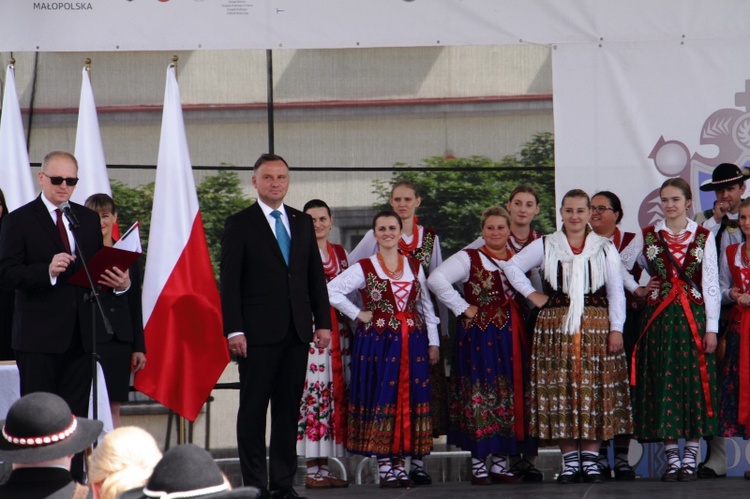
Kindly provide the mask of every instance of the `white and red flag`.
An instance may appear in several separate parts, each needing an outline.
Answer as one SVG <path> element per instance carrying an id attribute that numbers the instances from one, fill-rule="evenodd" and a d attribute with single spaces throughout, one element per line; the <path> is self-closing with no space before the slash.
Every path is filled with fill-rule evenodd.
<path id="1" fill-rule="evenodd" d="M 0 188 L 4 193 L 6 204 L 5 210 L 11 211 L 33 200 L 35 196 L 34 182 L 29 160 L 19 102 L 16 89 L 14 65 L 9 65 L 6 72 L 6 76 L 0 121 Z"/>
<path id="2" fill-rule="evenodd" d="M 97 112 L 88 69 L 84 67 L 82 71 L 82 83 L 80 95 L 76 140 L 74 154 L 77 160 L 79 167 L 78 175 L 79 181 L 71 197 L 72 201 L 83 204 L 88 197 L 94 194 L 102 193 L 112 195 L 102 142 Z M 117 240 L 120 236 L 119 225 L 114 225 L 112 236 Z"/>
<path id="3" fill-rule="evenodd" d="M 144 369 L 138 372 L 135 379 L 135 388 L 193 422 L 229 361 L 227 343 L 223 334 L 220 299 L 210 259 L 197 197 L 184 126 L 180 95 L 174 64 L 167 68 L 167 77 L 153 205 L 142 298 L 145 340 L 149 361 Z"/>

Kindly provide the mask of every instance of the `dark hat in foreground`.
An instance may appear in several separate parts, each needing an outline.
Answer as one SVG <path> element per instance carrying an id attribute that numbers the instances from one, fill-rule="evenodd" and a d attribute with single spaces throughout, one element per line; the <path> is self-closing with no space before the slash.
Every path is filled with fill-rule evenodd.
<path id="1" fill-rule="evenodd" d="M 705 181 L 700 187 L 700 191 L 713 191 L 726 188 L 736 184 L 740 184 L 744 183 L 746 179 L 750 178 L 750 173 L 747 168 L 742 170 L 736 165 L 729 163 L 722 163 L 714 169 L 711 181 Z"/>
<path id="2" fill-rule="evenodd" d="M 139 499 L 181 497 L 218 499 L 229 498 L 259 498 L 260 492 L 257 488 L 245 487 L 231 490 L 220 470 L 209 453 L 203 449 L 192 444 L 171 447 L 163 456 L 155 468 L 145 487 L 134 489 L 124 492 L 118 497 L 122 499 Z"/>
<path id="3" fill-rule="evenodd" d="M 10 407 L 6 419 L 0 422 L 2 433 L 0 437 L 0 461 L 15 463 L 32 463 L 48 461 L 75 454 L 83 450 L 96 440 L 103 428 L 103 422 L 73 416 L 67 403 L 60 397 L 51 393 L 35 392 L 22 397 Z"/>

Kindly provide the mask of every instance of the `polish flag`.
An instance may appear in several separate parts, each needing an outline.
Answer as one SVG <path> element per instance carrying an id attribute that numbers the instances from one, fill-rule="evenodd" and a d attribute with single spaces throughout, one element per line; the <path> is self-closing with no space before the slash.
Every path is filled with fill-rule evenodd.
<path id="1" fill-rule="evenodd" d="M 168 67 L 149 242 L 142 295 L 144 332 L 149 362 L 135 377 L 135 388 L 191 421 L 195 420 L 229 361 L 227 342 L 223 335 L 220 299 L 210 259 L 197 197 L 184 126 L 179 89 L 173 64 Z"/>
<path id="2" fill-rule="evenodd" d="M 34 182 L 29 160 L 19 102 L 17 95 L 13 64 L 7 67 L 2 110 L 0 117 L 0 187 L 4 194 L 7 206 L 2 207 L 9 212 L 31 201 L 35 198 Z"/>
<path id="3" fill-rule="evenodd" d="M 112 195 L 103 148 L 95 102 L 88 69 L 84 67 L 82 73 L 82 83 L 80 95 L 78 121 L 74 156 L 75 154 L 79 167 L 78 175 L 79 181 L 70 199 L 82 205 L 90 195 L 101 193 Z M 120 232 L 117 223 L 113 228 L 112 235 L 115 240 L 120 239 Z"/>

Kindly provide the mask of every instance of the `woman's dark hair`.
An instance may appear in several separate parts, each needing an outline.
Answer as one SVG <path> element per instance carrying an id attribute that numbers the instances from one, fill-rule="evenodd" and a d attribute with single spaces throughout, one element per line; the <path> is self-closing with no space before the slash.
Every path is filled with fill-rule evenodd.
<path id="1" fill-rule="evenodd" d="M 587 205 L 590 209 L 590 199 L 588 195 L 584 190 L 578 189 L 572 189 L 567 192 L 563 197 L 561 203 L 561 208 L 567 198 L 583 198 L 587 201 Z"/>
<path id="2" fill-rule="evenodd" d="M 674 187 L 682 191 L 687 201 L 692 200 L 692 191 L 688 182 L 681 178 L 675 177 L 666 180 L 661 186 L 659 191 L 661 195 L 662 190 L 667 187 Z"/>
<path id="3" fill-rule="evenodd" d="M 592 199 L 598 196 L 602 196 L 608 199 L 610 203 L 611 207 L 613 211 L 618 213 L 616 224 L 620 223 L 624 215 L 619 197 L 615 194 L 609 191 L 601 191 L 592 196 Z"/>
<path id="4" fill-rule="evenodd" d="M 97 212 L 108 211 L 113 214 L 116 214 L 116 207 L 114 201 L 111 196 L 104 193 L 100 193 L 91 195 L 87 198 L 84 204 L 86 207 Z"/>
<path id="5" fill-rule="evenodd" d="M 379 212 L 373 217 L 372 226 L 373 232 L 375 229 L 377 220 L 381 218 L 392 217 L 396 218 L 398 222 L 399 227 L 403 230 L 403 224 L 399 216 L 394 212 L 390 210 L 384 210 Z"/>
<path id="6" fill-rule="evenodd" d="M 494 205 L 485 209 L 482 213 L 480 219 L 480 229 L 483 230 L 486 223 L 489 218 L 493 216 L 497 216 L 505 219 L 509 228 L 511 223 L 509 214 L 507 210 L 499 206 Z"/>
<path id="7" fill-rule="evenodd" d="M 408 180 L 398 180 L 392 187 L 390 197 L 393 198 L 393 193 L 397 187 L 406 187 L 413 190 L 416 198 L 420 198 L 421 197 L 414 183 Z"/>
<path id="8" fill-rule="evenodd" d="M 304 204 L 303 212 L 307 212 L 309 209 L 316 208 L 325 208 L 330 218 L 331 216 L 331 211 L 327 203 L 322 200 L 318 199 L 313 199 Z"/>
<path id="9" fill-rule="evenodd" d="M 0 191 L 0 206 L 2 206 L 2 212 L 0 212 L 0 218 L 2 218 L 8 213 L 8 209 L 6 203 L 5 197 L 3 192 L 1 188 Z"/>
<path id="10" fill-rule="evenodd" d="M 515 196 L 520 193 L 527 193 L 533 195 L 536 201 L 537 205 L 539 204 L 539 196 L 538 192 L 536 188 L 530 185 L 526 184 L 520 184 L 512 191 L 509 197 L 509 203 L 512 202 Z"/>

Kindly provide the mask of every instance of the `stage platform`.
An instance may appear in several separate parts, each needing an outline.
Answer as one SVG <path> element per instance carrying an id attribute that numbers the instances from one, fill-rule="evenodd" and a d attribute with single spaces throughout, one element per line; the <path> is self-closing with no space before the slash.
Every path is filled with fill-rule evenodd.
<path id="1" fill-rule="evenodd" d="M 304 489 L 305 461 L 300 457 L 298 473 L 295 478 L 295 489 L 300 495 L 313 499 L 373 498 L 444 499 L 520 498 L 525 499 L 549 498 L 572 499 L 577 498 L 594 499 L 598 498 L 671 499 L 730 499 L 750 496 L 750 481 L 738 476 L 690 482 L 663 483 L 657 478 L 638 478 L 629 482 L 612 480 L 599 484 L 580 484 L 560 485 L 554 480 L 560 469 L 560 453 L 551 449 L 542 449 L 536 465 L 544 472 L 545 481 L 537 484 L 527 483 L 515 485 L 502 484 L 485 486 L 472 486 L 469 481 L 469 453 L 455 452 L 436 452 L 425 460 L 425 464 L 434 481 L 433 485 L 400 489 L 381 489 L 376 483 L 377 466 L 374 460 L 350 456 L 341 463 L 330 462 L 331 469 L 341 476 L 344 472 L 352 484 L 346 489 Z M 241 477 L 238 459 L 229 451 L 222 458 L 219 452 L 213 452 L 217 463 L 233 485 L 241 485 Z"/>
<path id="2" fill-rule="evenodd" d="M 664 483 L 654 479 L 640 479 L 629 482 L 611 481 L 599 484 L 582 484 L 560 485 L 553 481 L 536 484 L 474 486 L 464 482 L 448 482 L 407 489 L 382 489 L 375 485 L 351 485 L 346 489 L 307 490 L 302 487 L 296 487 L 297 493 L 311 499 L 369 498 L 448 499 L 470 498 L 474 499 L 495 498 L 521 498 L 525 499 L 558 498 L 572 499 L 576 498 L 595 499 L 599 498 L 678 499 L 706 498 L 723 499 L 746 497 L 750 496 L 750 481 L 735 477 L 728 477 L 719 479 L 690 482 Z"/>

